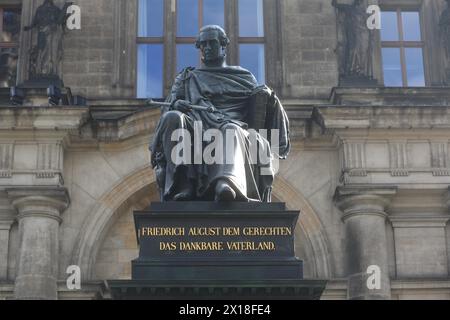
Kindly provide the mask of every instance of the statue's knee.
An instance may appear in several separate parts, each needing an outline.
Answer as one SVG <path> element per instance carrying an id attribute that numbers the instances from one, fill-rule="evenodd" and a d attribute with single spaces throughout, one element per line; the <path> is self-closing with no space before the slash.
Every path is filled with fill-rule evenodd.
<path id="1" fill-rule="evenodd" d="M 228 123 L 224 125 L 223 124 L 222 129 L 223 131 L 230 130 L 236 131 L 242 128 L 239 127 L 239 126 L 233 123 Z"/>
<path id="2" fill-rule="evenodd" d="M 162 116 L 161 121 L 165 126 L 178 125 L 182 120 L 183 115 L 181 112 L 177 111 L 168 111 Z"/>

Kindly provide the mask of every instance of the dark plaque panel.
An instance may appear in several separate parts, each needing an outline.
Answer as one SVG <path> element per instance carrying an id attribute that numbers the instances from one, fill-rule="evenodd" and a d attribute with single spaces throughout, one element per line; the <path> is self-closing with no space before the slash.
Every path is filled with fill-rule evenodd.
<path id="1" fill-rule="evenodd" d="M 132 263 L 132 275 L 134 280 L 246 280 L 302 279 L 302 262 L 294 256 L 294 234 L 299 212 L 286 210 L 283 203 L 220 203 L 198 202 L 192 203 L 168 202 L 152 204 L 149 210 L 135 213 L 136 232 L 140 248 L 139 258 Z"/>

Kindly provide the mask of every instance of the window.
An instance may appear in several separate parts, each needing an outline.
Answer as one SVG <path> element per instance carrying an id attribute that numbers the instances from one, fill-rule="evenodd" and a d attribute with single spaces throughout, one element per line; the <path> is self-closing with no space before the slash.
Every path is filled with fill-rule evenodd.
<path id="1" fill-rule="evenodd" d="M 384 82 L 385 86 L 398 87 L 421 87 L 426 85 L 424 69 L 424 42 L 422 36 L 420 20 L 420 15 L 418 11 L 403 11 L 399 9 L 395 11 L 383 11 L 381 17 L 382 24 L 381 27 L 381 40 Z"/>
<path id="2" fill-rule="evenodd" d="M 266 47 L 264 9 L 264 0 L 139 0 L 138 29 L 137 98 L 161 98 L 167 94 L 171 83 L 177 73 L 187 66 L 199 67 L 200 63 L 200 55 L 194 44 L 200 28 L 205 25 L 214 24 L 222 26 L 234 42 L 228 50 L 227 62 L 231 65 L 239 65 L 251 71 L 262 85 L 266 80 L 266 69 L 265 65 Z"/>
<path id="3" fill-rule="evenodd" d="M 176 43 L 176 72 L 180 72 L 184 68 L 190 66 L 197 67 L 200 63 L 200 56 L 199 51 L 195 48 L 194 43 L 198 34 L 199 29 L 204 25 L 215 24 L 224 28 L 224 0 L 178 0 L 176 14 L 177 18 Z"/>
<path id="4" fill-rule="evenodd" d="M 138 15 L 138 53 L 137 86 L 138 98 L 153 97 L 163 97 L 163 82 L 164 40 L 164 5 L 163 0 L 139 0 Z"/>
<path id="5" fill-rule="evenodd" d="M 265 50 L 264 27 L 263 0 L 239 0 L 239 7 L 238 11 L 239 19 L 239 64 L 252 72 L 260 84 L 265 82 Z"/>
<path id="6" fill-rule="evenodd" d="M 18 56 L 18 47 L 20 31 L 20 22 L 21 10 L 16 6 L 0 6 L 0 87 L 10 87 L 15 85 L 16 80 L 16 76 Z"/>

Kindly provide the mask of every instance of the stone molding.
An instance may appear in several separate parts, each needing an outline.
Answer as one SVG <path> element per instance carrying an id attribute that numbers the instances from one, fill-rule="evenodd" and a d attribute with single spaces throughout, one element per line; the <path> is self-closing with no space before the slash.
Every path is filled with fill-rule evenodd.
<path id="1" fill-rule="evenodd" d="M 342 220 L 344 221 L 353 216 L 360 215 L 375 215 L 383 217 L 387 217 L 386 209 L 397 192 L 397 187 L 362 187 L 354 186 L 352 187 L 338 187 L 335 194 L 334 199 L 337 206 L 343 213 Z"/>
<path id="2" fill-rule="evenodd" d="M 51 130 L 64 137 L 69 130 L 78 130 L 87 120 L 89 116 L 89 109 L 85 107 L 0 107 L 0 130 L 7 130 L 11 131 L 12 140 L 17 139 L 19 134 L 17 130 L 33 130 L 32 133 L 35 134 L 34 130 Z M 2 138 L 7 138 L 6 131 Z"/>
<path id="3" fill-rule="evenodd" d="M 396 88 L 392 87 L 358 88 L 352 88 L 336 87 L 332 89 L 330 97 L 331 104 L 340 105 L 355 105 L 378 106 L 383 105 L 402 106 L 422 106 L 427 103 L 431 106 L 437 106 L 448 105 L 450 101 L 450 94 L 447 87 L 417 87 L 413 88 L 401 87 Z"/>
<path id="4" fill-rule="evenodd" d="M 411 129 L 444 129 L 448 130 L 450 127 L 450 107 L 444 105 L 436 106 L 426 105 L 416 106 L 412 105 L 396 106 L 383 105 L 375 106 L 368 104 L 362 105 L 348 105 L 336 107 L 337 106 L 327 105 L 316 107 L 314 114 L 321 125 L 326 129 L 343 130 L 349 135 L 353 133 L 357 136 L 361 137 L 360 132 L 356 129 L 381 129 L 385 130 L 398 129 L 407 130 L 409 133 Z"/>
<path id="5" fill-rule="evenodd" d="M 449 185 L 446 199 L 446 204 L 449 209 L 450 209 L 450 187 Z"/>
<path id="6" fill-rule="evenodd" d="M 448 216 L 422 216 L 400 215 L 396 215 L 394 216 L 389 216 L 389 220 L 394 228 L 446 228 L 447 223 L 450 219 L 450 215 Z"/>
<path id="7" fill-rule="evenodd" d="M 65 188 L 57 187 L 52 187 L 48 188 L 44 187 L 32 187 L 30 188 L 11 188 L 6 190 L 8 196 L 11 200 L 13 207 L 16 208 L 19 213 L 18 220 L 23 218 L 32 216 L 34 217 L 38 216 L 57 220 L 60 224 L 62 221 L 60 214 L 70 205 L 70 199 L 67 191 Z"/>
<path id="8" fill-rule="evenodd" d="M 14 220 L 16 213 L 16 212 L 11 204 L 9 199 L 7 193 L 3 191 L 0 191 L 0 224 L 5 221 Z"/>

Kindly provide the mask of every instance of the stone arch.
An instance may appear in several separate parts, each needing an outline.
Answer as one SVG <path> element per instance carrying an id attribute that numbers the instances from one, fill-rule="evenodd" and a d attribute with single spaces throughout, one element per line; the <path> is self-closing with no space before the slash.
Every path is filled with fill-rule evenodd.
<path id="1" fill-rule="evenodd" d="M 303 195 L 298 190 L 293 187 L 282 177 L 276 177 L 273 186 L 273 193 L 275 198 L 282 202 L 286 203 L 287 207 L 292 210 L 300 210 L 301 212 L 300 218 L 298 222 L 298 226 L 305 235 L 308 242 L 306 245 L 306 251 L 309 257 L 311 257 L 312 267 L 311 274 L 313 278 L 329 279 L 333 274 L 328 241 L 324 227 L 314 210 Z"/>
<path id="2" fill-rule="evenodd" d="M 107 193 L 103 195 L 83 225 L 82 229 L 73 253 L 72 259 L 73 263 L 81 267 L 83 280 L 92 280 L 94 274 L 94 270 L 97 254 L 107 234 L 115 221 L 115 217 L 121 206 L 129 199 L 137 194 L 141 194 L 145 189 L 155 185 L 155 177 L 152 169 L 148 165 L 124 178 Z M 307 239 L 306 248 L 307 255 L 311 258 L 312 265 L 311 276 L 315 278 L 330 278 L 332 275 L 328 242 L 326 237 L 324 228 L 317 215 L 301 193 L 290 185 L 287 181 L 280 177 L 274 181 L 274 197 L 281 201 L 286 203 L 289 209 L 300 209 L 302 213 L 298 225 Z"/>
<path id="3" fill-rule="evenodd" d="M 83 225 L 76 245 L 72 257 L 73 264 L 77 265 L 81 268 L 81 272 L 83 280 L 91 280 L 93 275 L 93 269 L 98 250 L 111 226 L 115 220 L 115 216 L 119 208 L 133 195 L 139 192 L 143 189 L 155 183 L 155 178 L 154 173 L 150 166 L 146 166 L 138 170 L 123 179 L 118 183 L 108 192 L 102 196 L 86 220 Z"/>

